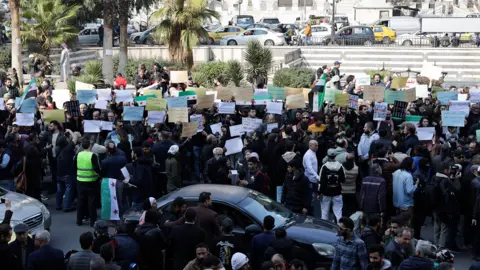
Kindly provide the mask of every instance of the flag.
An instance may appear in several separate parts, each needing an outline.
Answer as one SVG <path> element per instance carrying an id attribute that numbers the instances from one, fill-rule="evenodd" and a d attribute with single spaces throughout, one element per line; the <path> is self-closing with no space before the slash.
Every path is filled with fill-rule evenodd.
<path id="1" fill-rule="evenodd" d="M 100 215 L 102 220 L 120 220 L 120 211 L 117 196 L 116 188 L 117 184 L 117 180 L 112 178 L 103 178 L 101 185 L 101 213 Z"/>
<path id="2" fill-rule="evenodd" d="M 135 96 L 135 101 L 138 105 L 139 106 L 146 106 L 147 102 L 148 96 L 137 96 L 136 98 Z"/>
<path id="3" fill-rule="evenodd" d="M 197 95 L 195 91 L 181 91 L 183 92 L 179 92 L 179 97 L 181 96 L 185 96 L 187 97 L 187 101 L 190 100 L 195 100 L 197 99 Z"/>
<path id="4" fill-rule="evenodd" d="M 324 103 L 325 87 L 327 75 L 326 74 L 322 74 L 322 75 L 317 81 L 315 85 L 313 86 L 312 91 L 312 92 L 317 93 L 318 99 L 318 101 L 316 100 L 312 101 L 314 102 L 318 102 L 318 103 L 320 107 Z"/>
<path id="5" fill-rule="evenodd" d="M 25 89 L 21 97 L 20 102 L 16 108 L 18 110 L 20 109 L 25 99 L 31 98 L 32 97 L 36 97 L 37 92 L 35 91 L 37 90 L 36 79 L 37 78 L 33 77 L 26 88 Z"/>

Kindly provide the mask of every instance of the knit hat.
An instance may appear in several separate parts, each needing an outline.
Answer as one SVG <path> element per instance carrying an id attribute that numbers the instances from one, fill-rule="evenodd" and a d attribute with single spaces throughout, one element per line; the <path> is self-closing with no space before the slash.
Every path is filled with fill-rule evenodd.
<path id="1" fill-rule="evenodd" d="M 169 148 L 168 152 L 169 154 L 176 155 L 179 150 L 179 147 L 177 145 L 173 145 Z"/>
<path id="2" fill-rule="evenodd" d="M 245 254 L 238 252 L 232 255 L 231 262 L 232 268 L 233 270 L 237 270 L 241 269 L 244 265 L 248 263 L 249 260 Z"/>

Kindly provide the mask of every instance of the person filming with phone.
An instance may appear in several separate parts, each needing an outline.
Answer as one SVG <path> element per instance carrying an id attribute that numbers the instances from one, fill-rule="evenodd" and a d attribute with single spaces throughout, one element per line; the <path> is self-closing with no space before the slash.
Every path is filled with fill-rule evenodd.
<path id="1" fill-rule="evenodd" d="M 10 223 L 13 213 L 11 210 L 11 201 L 2 198 L 1 203 L 5 205 L 5 211 L 4 218 L 0 226 L 0 262 L 2 262 L 2 269 L 20 270 L 23 269 L 21 259 L 17 257 L 9 245 L 12 235 L 12 229 Z"/>

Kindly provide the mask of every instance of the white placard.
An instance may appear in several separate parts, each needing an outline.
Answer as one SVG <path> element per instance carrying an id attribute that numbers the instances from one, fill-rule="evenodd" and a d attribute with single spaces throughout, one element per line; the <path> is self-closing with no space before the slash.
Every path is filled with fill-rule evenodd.
<path id="1" fill-rule="evenodd" d="M 264 95 L 268 94 L 268 89 L 255 89 L 254 91 L 254 95 Z"/>
<path id="2" fill-rule="evenodd" d="M 52 100 L 56 103 L 56 107 L 59 109 L 63 109 L 63 104 L 66 102 L 70 101 L 70 94 L 69 90 L 59 89 L 55 89 L 57 90 L 53 90 L 51 96 L 52 94 Z"/>
<path id="3" fill-rule="evenodd" d="M 203 131 L 203 127 L 202 123 L 203 117 L 201 114 L 194 114 L 196 115 L 191 115 L 190 118 L 190 122 L 198 122 L 198 125 L 197 132 L 201 132 Z"/>
<path id="4" fill-rule="evenodd" d="M 126 102 L 133 103 L 133 99 L 132 92 L 131 90 L 114 90 L 115 94 L 115 101 L 118 102 Z"/>
<path id="5" fill-rule="evenodd" d="M 124 180 L 130 180 L 130 175 L 127 168 L 126 167 L 122 167 L 124 168 L 121 168 L 122 175 L 124 176 Z"/>
<path id="6" fill-rule="evenodd" d="M 95 89 L 95 86 L 93 84 L 89 84 L 78 81 L 76 81 L 75 84 L 75 89 L 76 91 L 81 90 L 91 90 Z"/>
<path id="7" fill-rule="evenodd" d="M 3 98 L 0 98 L 0 110 L 5 110 L 5 103 L 4 105 L 5 101 Z"/>
<path id="8" fill-rule="evenodd" d="M 225 151 L 225 156 L 231 155 L 232 154 L 239 153 L 242 151 L 243 147 L 243 143 L 241 139 L 242 138 L 236 138 L 228 140 L 225 143 L 226 153 Z"/>
<path id="9" fill-rule="evenodd" d="M 165 118 L 165 111 L 148 111 L 148 119 L 147 124 L 152 124 L 163 123 Z"/>
<path id="10" fill-rule="evenodd" d="M 428 87 L 428 85 L 424 85 L 418 84 L 415 86 L 416 92 L 416 97 L 419 98 L 427 98 L 429 94 Z"/>
<path id="11" fill-rule="evenodd" d="M 468 94 L 460 94 L 459 92 L 458 97 L 458 101 L 467 101 L 468 99 Z"/>
<path id="12" fill-rule="evenodd" d="M 469 90 L 470 98 L 469 100 L 474 103 L 476 103 L 480 102 L 480 89 L 471 89 Z"/>
<path id="13" fill-rule="evenodd" d="M 417 136 L 420 141 L 427 141 L 432 140 L 433 136 L 435 133 L 435 128 L 433 127 L 418 127 L 417 130 Z"/>
<path id="14" fill-rule="evenodd" d="M 427 77 L 431 79 L 438 80 L 442 75 L 442 68 L 440 67 L 435 66 L 431 63 L 424 63 L 424 64 L 421 71 L 421 76 L 423 76 Z"/>
<path id="15" fill-rule="evenodd" d="M 108 101 L 104 100 L 96 100 L 95 103 L 95 107 L 93 108 L 98 109 L 105 110 L 107 109 Z"/>
<path id="16" fill-rule="evenodd" d="M 450 101 L 449 104 L 449 111 L 461 111 L 465 112 L 465 115 L 468 115 L 470 111 L 470 106 L 469 108 L 470 102 L 468 101 Z"/>
<path id="17" fill-rule="evenodd" d="M 231 137 L 234 137 L 243 135 L 245 132 L 245 131 L 242 124 L 238 125 L 232 126 L 229 127 Z"/>
<path id="18" fill-rule="evenodd" d="M 106 101 L 110 101 L 112 98 L 112 93 L 111 89 L 97 89 L 97 99 L 99 100 Z"/>
<path id="19" fill-rule="evenodd" d="M 371 81 L 370 76 L 366 75 L 368 76 L 361 76 L 355 77 L 355 82 L 356 86 L 371 85 Z"/>
<path id="20" fill-rule="evenodd" d="M 219 105 L 219 114 L 234 114 L 235 110 L 235 102 L 220 102 Z"/>
<path id="21" fill-rule="evenodd" d="M 277 102 L 267 101 L 266 108 L 268 113 L 274 114 L 278 114 L 281 115 L 282 113 L 283 103 L 281 102 Z"/>
<path id="22" fill-rule="evenodd" d="M 101 130 L 104 130 L 109 131 L 113 130 L 113 122 L 107 121 L 101 121 Z"/>
<path id="23" fill-rule="evenodd" d="M 102 125 L 102 121 L 98 120 L 84 120 L 84 132 L 87 133 L 98 133 L 101 131 Z"/>
<path id="24" fill-rule="evenodd" d="M 262 119 L 246 117 L 243 117 L 242 120 L 242 124 L 245 132 L 254 132 L 262 123 L 263 122 Z"/>
<path id="25" fill-rule="evenodd" d="M 278 128 L 278 123 L 270 123 L 272 124 L 267 124 L 267 130 L 270 134 L 274 128 Z M 294 127 L 296 128 L 296 126 L 291 126 Z"/>
<path id="26" fill-rule="evenodd" d="M 221 126 L 222 128 L 222 123 L 218 123 L 210 125 L 210 128 L 212 132 L 212 134 L 217 134 L 217 133 L 221 135 L 222 135 Z"/>
<path id="27" fill-rule="evenodd" d="M 19 126 L 33 126 L 34 124 L 34 114 L 32 113 L 16 113 L 15 117 L 16 119 L 15 123 Z"/>

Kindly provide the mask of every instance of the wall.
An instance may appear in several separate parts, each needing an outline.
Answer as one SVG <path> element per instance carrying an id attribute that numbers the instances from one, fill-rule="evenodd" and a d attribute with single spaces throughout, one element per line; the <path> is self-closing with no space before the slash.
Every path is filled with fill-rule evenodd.
<path id="1" fill-rule="evenodd" d="M 382 11 L 386 11 L 390 12 L 387 14 L 389 14 L 387 18 L 392 16 L 392 10 L 388 8 L 383 9 L 379 8 L 380 9 L 366 8 L 361 7 L 363 8 L 356 7 L 355 9 L 354 7 L 354 20 L 360 24 L 371 24 L 380 19 L 380 12 Z"/>

